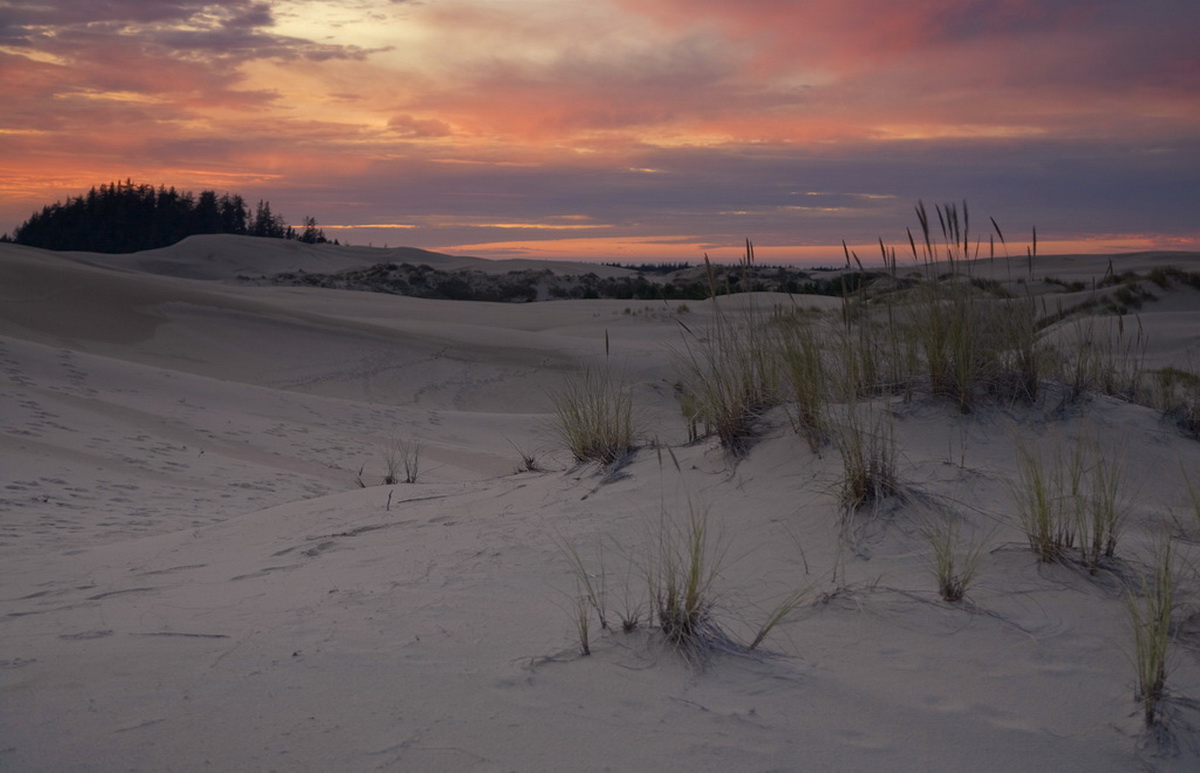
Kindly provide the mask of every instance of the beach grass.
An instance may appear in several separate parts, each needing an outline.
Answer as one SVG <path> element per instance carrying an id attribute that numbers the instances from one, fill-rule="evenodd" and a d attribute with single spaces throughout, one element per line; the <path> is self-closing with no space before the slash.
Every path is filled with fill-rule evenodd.
<path id="1" fill-rule="evenodd" d="M 705 329 L 694 329 L 680 321 L 683 338 L 683 347 L 674 353 L 682 374 L 681 405 L 689 426 L 689 436 L 696 436 L 701 425 L 706 433 L 715 434 L 723 448 L 735 455 L 744 454 L 753 435 L 754 423 L 763 411 L 782 402 L 780 395 L 783 373 L 776 343 L 768 333 L 761 314 L 752 302 L 747 302 L 743 311 L 735 315 L 724 307 L 719 296 L 727 294 L 728 288 L 718 288 L 712 263 L 706 258 L 713 312 L 711 321 Z M 753 245 L 748 240 L 742 265 L 748 270 L 754 265 Z"/>
<path id="2" fill-rule="evenodd" d="M 712 615 L 715 604 L 714 587 L 725 553 L 724 546 L 714 533 L 706 511 L 698 510 L 689 504 L 688 512 L 682 523 L 678 523 L 666 513 L 662 514 L 657 535 L 657 548 L 648 579 L 655 620 L 667 642 L 690 662 L 702 663 L 713 643 L 727 638 Z"/>
<path id="3" fill-rule="evenodd" d="M 952 603 L 962 601 L 978 574 L 980 561 L 985 545 L 982 540 L 973 540 L 964 544 L 961 538 L 959 519 L 952 513 L 946 512 L 929 516 L 921 526 L 921 532 L 928 543 L 930 550 L 929 557 L 930 567 L 936 579 L 939 594 L 943 600 Z"/>
<path id="4" fill-rule="evenodd" d="M 634 443 L 634 416 L 632 398 L 629 388 L 622 379 L 613 374 L 607 362 L 603 367 L 587 367 L 580 373 L 567 376 L 560 387 L 550 395 L 554 406 L 554 429 L 578 463 L 595 462 L 606 465 L 611 464 L 632 450 Z"/>
<path id="5" fill-rule="evenodd" d="M 871 404 L 854 400 L 847 404 L 841 420 L 834 429 L 835 443 L 842 457 L 842 472 L 838 488 L 839 501 L 846 512 L 852 512 L 899 492 L 899 480 L 897 472 L 897 449 L 890 413 L 879 410 Z"/>
<path id="6" fill-rule="evenodd" d="M 1013 491 L 1019 522 L 1031 548 L 1041 562 L 1050 563 L 1062 560 L 1074 546 L 1076 537 L 1076 525 L 1071 512 L 1066 509 L 1063 497 L 1064 475 L 1071 471 L 1064 468 L 1062 455 L 1058 451 L 1050 461 L 1034 446 L 1017 443 L 1018 478 Z"/>
<path id="7" fill-rule="evenodd" d="M 1149 572 L 1143 577 L 1139 593 L 1130 593 L 1126 599 L 1133 638 L 1133 656 L 1136 675 L 1136 697 L 1141 705 L 1146 728 L 1153 728 L 1161 724 L 1163 704 L 1166 696 L 1169 650 L 1172 638 L 1172 617 L 1174 609 L 1177 577 L 1171 540 L 1165 537 L 1156 544 Z"/>

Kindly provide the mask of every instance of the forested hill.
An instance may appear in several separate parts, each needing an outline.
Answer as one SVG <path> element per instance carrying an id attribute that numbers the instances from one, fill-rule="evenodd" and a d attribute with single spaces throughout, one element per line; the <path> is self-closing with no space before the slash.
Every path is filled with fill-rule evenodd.
<path id="1" fill-rule="evenodd" d="M 4 235 L 4 240 L 46 249 L 112 253 L 127 253 L 169 246 L 191 235 L 208 234 L 230 234 L 290 239 L 320 244 L 327 241 L 313 217 L 306 217 L 301 230 L 292 229 L 281 216 L 272 213 L 269 202 L 260 200 L 253 211 L 240 195 L 226 193 L 220 196 L 210 189 L 198 195 L 162 186 L 157 188 L 128 180 L 91 188 L 86 194 L 47 206 L 16 228 L 12 235 Z"/>

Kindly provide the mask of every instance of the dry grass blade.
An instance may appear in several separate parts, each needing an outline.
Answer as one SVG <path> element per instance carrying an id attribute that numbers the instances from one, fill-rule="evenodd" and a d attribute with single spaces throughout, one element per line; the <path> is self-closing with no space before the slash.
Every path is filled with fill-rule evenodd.
<path id="1" fill-rule="evenodd" d="M 582 595 L 576 597 L 576 615 L 575 619 L 578 633 L 581 653 L 584 657 L 591 655 L 589 630 L 590 626 L 589 603 L 588 599 Z"/>
<path id="2" fill-rule="evenodd" d="M 757 634 L 747 648 L 751 651 L 756 650 L 774 628 L 788 618 L 794 611 L 805 603 L 810 598 L 812 593 L 810 588 L 802 588 L 794 591 L 787 596 L 774 608 L 759 628 Z"/>
<path id="3" fill-rule="evenodd" d="M 607 594 L 607 575 L 605 571 L 603 550 L 599 550 L 599 571 L 594 578 L 592 573 L 588 571 L 575 545 L 569 541 L 564 540 L 559 547 L 568 559 L 575 576 L 577 585 L 582 592 L 582 597 L 596 612 L 603 630 L 607 630 L 608 626 L 606 610 Z"/>

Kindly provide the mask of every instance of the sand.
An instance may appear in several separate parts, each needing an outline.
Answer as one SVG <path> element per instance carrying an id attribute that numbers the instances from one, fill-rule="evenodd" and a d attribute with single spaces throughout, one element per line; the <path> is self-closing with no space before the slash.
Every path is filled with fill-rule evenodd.
<path id="1" fill-rule="evenodd" d="M 856 515 L 839 539 L 838 451 L 812 452 L 779 408 L 763 417 L 760 436 L 743 459 L 732 459 L 710 438 L 689 444 L 674 390 L 682 326 L 703 329 L 713 306 L 597 300 L 514 305 L 426 300 L 333 290 L 240 286 L 226 281 L 241 271 L 326 270 L 378 262 L 369 250 L 208 236 L 138 257 L 59 254 L 0 244 L 0 769 L 19 771 L 365 770 L 466 771 L 603 770 L 1194 770 L 1200 763 L 1200 632 L 1197 533 L 1183 474 L 1200 482 L 1200 446 L 1150 408 L 1098 395 L 1064 412 L 1053 403 L 987 406 L 967 417 L 933 396 L 889 400 L 907 498 Z M 747 642 L 773 606 L 799 587 L 811 595 L 754 653 L 715 653 L 700 664 L 685 662 L 646 624 L 630 633 L 591 627 L 591 656 L 580 655 L 575 620 L 577 581 L 563 546 L 571 545 L 606 587 L 611 617 L 642 602 L 656 528 L 691 509 L 706 512 L 724 550 L 713 613 L 733 638 Z M 1017 526 L 1012 492 L 1018 438 L 1051 448 L 1083 433 L 1125 464 L 1127 519 L 1116 572 L 1037 562 Z M 1175 534 L 1182 567 L 1169 685 L 1170 745 L 1144 734 L 1132 665 L 1126 583 L 1146 566 L 1151 542 L 1165 530 Z M 552 393 L 568 372 L 607 360 L 633 384 L 640 450 L 614 470 L 575 464 L 552 432 Z M 920 529 L 919 503 L 950 507 L 986 544 L 977 581 L 960 605 L 939 599 Z M 1148 366 L 1200 366 L 1200 291 L 1178 286 L 1123 320 L 1144 330 Z M 418 481 L 383 486 L 386 449 L 397 438 L 421 443 Z M 1090 282 L 1106 271 L 1107 258 L 1039 258 L 1034 274 Z M 1197 271 L 1197 257 L 1167 254 L 1130 259 L 1134 271 L 1167 264 Z M 1022 260 L 987 266 L 1000 281 L 1027 271 Z M 726 298 L 725 305 L 791 303 L 790 298 Z M 539 471 L 521 471 L 523 454 L 537 459 Z"/>

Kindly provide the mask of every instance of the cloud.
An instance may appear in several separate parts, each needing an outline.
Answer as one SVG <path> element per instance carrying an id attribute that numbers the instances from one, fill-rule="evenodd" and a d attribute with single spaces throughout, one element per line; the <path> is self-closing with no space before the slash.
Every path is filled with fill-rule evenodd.
<path id="1" fill-rule="evenodd" d="M 235 0 L 218 4 L 191 0 L 119 0 L 97 3 L 90 0 L 57 0 L 39 4 L 23 3 L 10 8 L 8 22 L 0 33 L 0 43 L 16 51 L 35 50 L 71 61 L 80 53 L 93 55 L 99 49 L 133 48 L 147 57 L 218 63 L 268 57 L 295 59 L 363 58 L 368 53 L 358 47 L 331 45 L 270 33 L 275 20 L 271 4 L 254 0 Z"/>
<path id="2" fill-rule="evenodd" d="M 192 188 L 227 187 L 267 199 L 293 219 L 311 213 L 333 225 L 403 223 L 414 246 L 508 245 L 516 236 L 559 248 L 671 250 L 735 249 L 747 235 L 763 245 L 800 249 L 904 233 L 914 201 L 962 200 L 1017 232 L 1036 224 L 1047 233 L 1195 234 L 1188 190 L 1200 176 L 1200 53 L 1189 33 L 1200 26 L 1200 3 L 1160 0 L 1135 4 L 1110 0 L 740 0 L 437 0 L 299 0 L 212 2 L 180 0 L 63 0 L 8 5 L 0 39 L 0 76 L 6 99 L 0 122 L 1 230 L 14 226 L 32 208 L 100 181 L 129 176 Z M 590 226 L 604 231 L 584 242 L 584 229 L 502 228 L 504 224 Z"/>
<path id="3" fill-rule="evenodd" d="M 399 136 L 410 138 L 446 137 L 452 133 L 451 126 L 444 121 L 433 119 L 425 119 L 417 118 L 411 115 L 395 115 L 388 120 L 388 128 Z"/>

